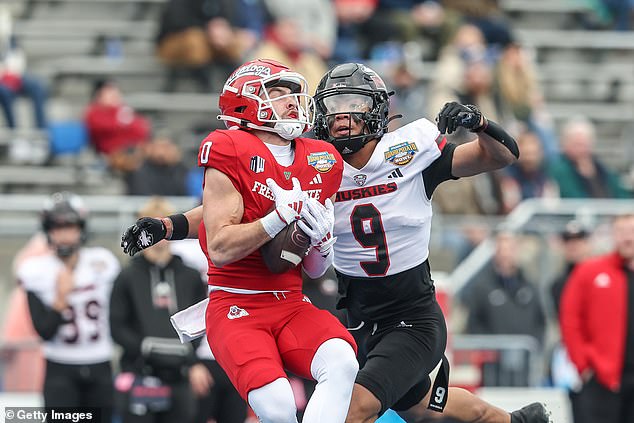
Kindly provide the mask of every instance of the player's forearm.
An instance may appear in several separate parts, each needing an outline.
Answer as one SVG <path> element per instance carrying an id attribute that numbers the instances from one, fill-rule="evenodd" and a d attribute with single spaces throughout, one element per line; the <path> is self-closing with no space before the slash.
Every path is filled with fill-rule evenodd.
<path id="1" fill-rule="evenodd" d="M 515 140 L 510 134 L 499 125 L 492 121 L 488 121 L 484 130 L 478 132 L 478 142 L 482 150 L 482 159 L 489 163 L 493 168 L 501 168 L 509 165 L 517 161 L 519 154 L 519 149 Z"/>
<path id="2" fill-rule="evenodd" d="M 203 219 L 203 206 L 201 205 L 184 213 L 184 215 L 189 223 L 188 238 L 192 238 L 194 239 L 198 238 L 198 229 Z"/>
<path id="3" fill-rule="evenodd" d="M 308 255 L 302 260 L 302 266 L 307 276 L 312 279 L 316 279 L 324 275 L 326 271 L 332 264 L 334 255 L 331 249 L 325 253 L 321 253 L 315 248 L 311 248 Z"/>
<path id="4" fill-rule="evenodd" d="M 234 225 L 228 225 L 218 230 L 214 236 L 210 236 L 209 230 L 207 233 L 208 239 L 207 246 L 209 257 L 213 264 L 217 267 L 221 267 L 239 260 L 247 256 L 267 242 L 271 240 L 259 220 L 250 223 Z"/>

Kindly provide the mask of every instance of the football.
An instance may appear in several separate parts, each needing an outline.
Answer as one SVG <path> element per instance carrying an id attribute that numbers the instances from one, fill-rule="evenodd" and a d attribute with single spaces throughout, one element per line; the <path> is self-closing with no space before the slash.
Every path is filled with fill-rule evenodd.
<path id="1" fill-rule="evenodd" d="M 310 245 L 310 239 L 297 225 L 297 221 L 288 225 L 271 240 L 262 246 L 260 250 L 263 260 L 269 270 L 273 273 L 283 273 L 297 266 L 308 252 Z"/>

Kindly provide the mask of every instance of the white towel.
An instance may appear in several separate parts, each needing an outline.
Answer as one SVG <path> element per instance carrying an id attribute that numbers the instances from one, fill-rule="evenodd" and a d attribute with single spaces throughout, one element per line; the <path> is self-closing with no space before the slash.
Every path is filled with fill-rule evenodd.
<path id="1" fill-rule="evenodd" d="M 170 317 L 170 320 L 179 337 L 181 343 L 190 342 L 205 335 L 206 327 L 206 308 L 210 298 L 207 298 L 187 308 L 176 313 Z"/>

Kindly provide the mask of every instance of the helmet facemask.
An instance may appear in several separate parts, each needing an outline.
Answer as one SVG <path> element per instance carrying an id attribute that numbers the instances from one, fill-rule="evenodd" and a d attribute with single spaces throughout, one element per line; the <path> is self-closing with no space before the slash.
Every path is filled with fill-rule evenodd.
<path id="1" fill-rule="evenodd" d="M 388 93 L 354 88 L 334 88 L 319 93 L 316 97 L 316 125 L 315 130 L 317 137 L 333 144 L 342 155 L 350 154 L 358 151 L 370 140 L 381 137 L 387 131 Z M 343 130 L 336 129 L 347 126 L 348 131 L 347 135 Z M 353 133 L 352 128 L 361 129 Z M 349 125 L 344 125 L 347 118 Z M 361 122 L 363 127 L 358 127 Z M 331 131 L 335 129 L 335 134 Z"/>
<path id="2" fill-rule="evenodd" d="M 346 63 L 334 67 L 322 78 L 317 88 L 315 96 L 315 126 L 314 130 L 316 137 L 333 144 L 342 155 L 355 153 L 371 140 L 381 138 L 388 130 L 389 96 L 392 94 L 387 91 L 385 84 L 378 74 L 365 65 L 357 63 Z M 340 115 L 348 115 L 351 122 L 363 121 L 365 127 L 358 131 L 358 125 L 355 125 L 355 131 L 350 131 L 346 134 L 338 129 L 339 125 L 335 125 L 335 133 L 331 133 L 333 120 L 341 119 Z"/>

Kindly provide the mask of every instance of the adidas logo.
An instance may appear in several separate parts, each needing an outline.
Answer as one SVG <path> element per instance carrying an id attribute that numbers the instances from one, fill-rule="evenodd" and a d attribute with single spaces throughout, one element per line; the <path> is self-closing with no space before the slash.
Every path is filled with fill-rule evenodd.
<path id="1" fill-rule="evenodd" d="M 347 154 L 352 153 L 352 150 L 350 149 L 346 146 L 341 152 L 341 154 Z"/>
<path id="2" fill-rule="evenodd" d="M 393 171 L 392 171 L 388 177 L 389 178 L 398 178 L 403 177 L 403 175 L 400 169 L 399 170 L 398 168 Z"/>
<path id="3" fill-rule="evenodd" d="M 320 184 L 322 183 L 322 179 L 320 174 L 316 174 L 314 178 L 311 180 L 309 184 L 313 185 L 316 184 Z"/>

